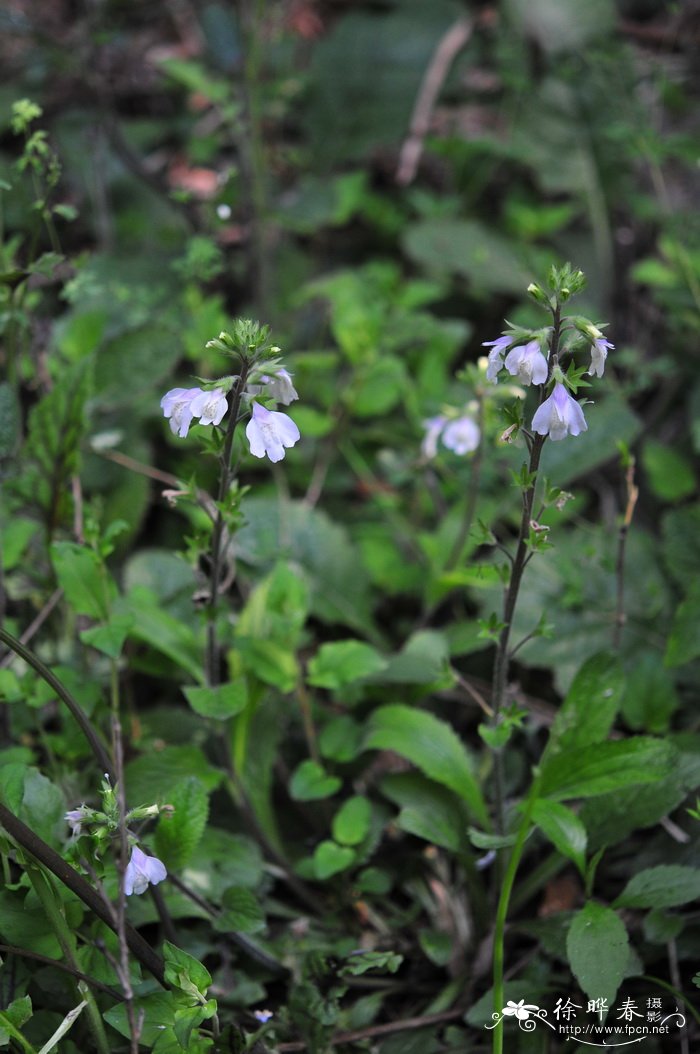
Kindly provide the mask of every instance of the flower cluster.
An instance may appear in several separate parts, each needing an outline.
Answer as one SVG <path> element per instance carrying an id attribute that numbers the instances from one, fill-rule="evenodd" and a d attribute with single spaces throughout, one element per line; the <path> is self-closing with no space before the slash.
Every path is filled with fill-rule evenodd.
<path id="1" fill-rule="evenodd" d="M 252 403 L 252 416 L 245 430 L 253 456 L 260 458 L 267 456 L 273 463 L 284 459 L 286 449 L 293 447 L 300 438 L 299 429 L 289 416 L 277 411 L 271 411 L 255 400 L 262 395 L 286 406 L 299 397 L 291 376 L 286 369 L 281 368 L 269 373 L 254 374 L 254 383 L 248 384 L 244 397 Z M 203 389 L 194 387 L 188 389 L 178 388 L 170 390 L 161 400 L 160 405 L 173 433 L 180 438 L 186 438 L 193 419 L 198 419 L 200 425 L 219 425 L 229 408 L 224 388 Z"/>
<path id="2" fill-rule="evenodd" d="M 435 416 L 424 421 L 425 434 L 421 447 L 421 451 L 424 457 L 430 459 L 434 458 L 437 453 L 438 439 L 448 449 L 461 456 L 474 451 L 478 447 L 480 439 L 480 431 L 479 427 L 472 417 L 465 413 L 458 417 L 452 418 L 442 415 Z"/>
<path id="3" fill-rule="evenodd" d="M 504 369 L 523 385 L 544 385 L 553 380 L 553 388 L 548 398 L 542 401 L 535 413 L 532 422 L 532 430 L 543 437 L 547 435 L 556 442 L 569 435 L 576 436 L 588 429 L 581 406 L 568 392 L 563 374 L 556 360 L 548 362 L 547 330 L 522 343 L 517 334 L 505 334 L 493 341 L 484 342 L 482 346 L 489 348 L 486 376 L 488 381 L 497 385 L 499 373 Z M 574 328 L 589 342 L 591 359 L 588 375 L 602 377 L 608 352 L 614 345 L 606 340 L 598 328 L 585 320 L 574 319 Z"/>

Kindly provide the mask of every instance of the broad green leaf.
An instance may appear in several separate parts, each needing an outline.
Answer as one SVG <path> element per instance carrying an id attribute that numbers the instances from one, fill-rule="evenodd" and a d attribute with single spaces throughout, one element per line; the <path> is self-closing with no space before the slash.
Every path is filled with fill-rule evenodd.
<path id="1" fill-rule="evenodd" d="M 309 587 L 300 569 L 290 566 L 287 562 L 279 561 L 262 581 L 258 583 L 249 596 L 237 622 L 236 630 L 237 636 L 269 640 L 287 651 L 296 651 L 301 641 L 301 633 L 307 616 L 309 604 Z"/>
<path id="2" fill-rule="evenodd" d="M 26 891 L 18 892 L 0 889 L 0 933 L 3 941 L 52 958 L 61 959 L 63 954 L 54 929 L 46 914 L 38 903 L 28 905 Z"/>
<path id="3" fill-rule="evenodd" d="M 700 625 L 700 589 L 696 584 L 691 595 L 680 604 L 675 614 L 665 656 L 665 664 L 670 667 L 680 666 L 693 660 L 700 656 L 700 633 L 697 629 Z"/>
<path id="4" fill-rule="evenodd" d="M 351 848 L 339 845 L 331 840 L 325 840 L 316 847 L 313 856 L 314 869 L 317 877 L 321 880 L 327 879 L 351 866 L 355 859 L 355 853 Z"/>
<path id="5" fill-rule="evenodd" d="M 124 642 L 132 628 L 134 620 L 132 615 L 113 615 L 106 624 L 81 631 L 79 639 L 111 658 L 116 659 L 120 656 Z"/>
<path id="6" fill-rule="evenodd" d="M 24 791 L 25 778 L 29 770 L 28 766 L 19 760 L 7 760 L 3 757 L 0 767 L 0 801 L 15 814 L 20 813 Z"/>
<path id="7" fill-rule="evenodd" d="M 697 580 L 700 575 L 700 503 L 696 502 L 668 512 L 662 519 L 663 552 L 664 560 L 669 574 L 683 589 L 687 589 L 688 584 Z"/>
<path id="8" fill-rule="evenodd" d="M 247 670 L 260 680 L 286 694 L 293 691 L 298 682 L 300 674 L 299 665 L 295 653 L 272 640 L 237 636 L 236 641 L 236 650 L 240 652 Z"/>
<path id="9" fill-rule="evenodd" d="M 514 21 L 519 31 L 532 38 L 546 51 L 555 52 L 567 51 L 577 53 L 595 38 L 610 33 L 613 29 L 615 17 L 615 7 L 611 0 L 589 0 L 583 5 L 575 0 L 506 0 L 507 17 Z"/>
<path id="10" fill-rule="evenodd" d="M 628 725 L 636 731 L 659 734 L 668 731 L 670 718 L 680 704 L 672 676 L 664 667 L 660 654 L 649 650 L 646 654 L 635 655 L 635 660 L 627 675 L 627 682 L 621 705 L 621 712 Z"/>
<path id="11" fill-rule="evenodd" d="M 369 831 L 371 816 L 371 805 L 367 798 L 357 795 L 346 800 L 334 817 L 332 823 L 332 834 L 336 842 L 350 846 L 357 845 L 363 841 Z"/>
<path id="12" fill-rule="evenodd" d="M 541 789 L 542 796 L 559 800 L 593 796 L 640 784 L 650 783 L 663 778 L 671 771 L 673 760 L 673 751 L 667 743 L 647 737 L 635 737 L 628 740 L 593 744 L 580 750 L 564 751 L 548 761 L 543 771 Z"/>
<path id="13" fill-rule="evenodd" d="M 398 654 L 389 659 L 388 665 L 381 675 L 381 683 L 429 684 L 436 682 L 452 683 L 453 678 L 449 670 L 449 649 L 447 641 L 443 634 L 433 630 L 421 630 L 411 636 Z"/>
<path id="14" fill-rule="evenodd" d="M 30 996 L 23 996 L 13 1000 L 2 1012 L 13 1026 L 19 1030 L 31 1017 L 33 1013 L 32 1002 Z M 5 1046 L 8 1042 L 8 1035 L 0 1025 L 0 1045 Z"/>
<path id="15" fill-rule="evenodd" d="M 363 642 L 355 640 L 349 640 L 322 644 L 315 656 L 310 661 L 308 667 L 309 674 L 308 681 L 312 685 L 333 690 L 378 673 L 387 667 L 386 661 L 375 648 Z"/>
<path id="16" fill-rule="evenodd" d="M 66 541 L 52 543 L 51 558 L 59 584 L 63 590 L 69 603 L 76 613 L 90 616 L 96 620 L 105 621 L 109 619 L 110 607 L 117 594 L 116 586 L 98 554 L 90 548 Z"/>
<path id="17" fill-rule="evenodd" d="M 438 216 L 418 221 L 407 228 L 403 241 L 405 251 L 412 260 L 433 274 L 454 273 L 468 279 L 478 291 L 519 293 L 527 286 L 530 279 L 527 269 L 519 262 L 513 243 L 488 226 L 477 221 Z"/>
<path id="18" fill-rule="evenodd" d="M 574 751 L 605 740 L 615 719 L 624 686 L 624 677 L 619 662 L 615 656 L 603 652 L 588 659 L 577 673 L 566 697 L 555 718 L 542 762 L 545 770 L 549 761 L 564 751 Z"/>
<path id="19" fill-rule="evenodd" d="M 319 751 L 323 757 L 333 761 L 346 762 L 352 760 L 362 751 L 362 726 L 346 713 L 331 718 L 321 729 L 318 741 Z"/>
<path id="20" fill-rule="evenodd" d="M 606 999 L 611 1006 L 625 973 L 629 952 L 629 943 L 626 928 L 614 910 L 590 900 L 585 907 L 574 915 L 567 937 L 567 953 L 571 969 L 581 988 L 592 999 L 599 998 Z"/>
<path id="21" fill-rule="evenodd" d="M 671 502 L 678 501 L 694 493 L 696 489 L 696 482 L 691 463 L 683 454 L 659 442 L 647 439 L 642 449 L 642 464 L 649 480 L 652 491 L 662 501 Z"/>
<path id="22" fill-rule="evenodd" d="M 172 1037 L 173 1044 L 177 1043 L 172 1030 L 176 1010 L 181 1004 L 176 993 L 172 991 L 158 991 L 145 996 L 136 997 L 134 1001 L 134 1009 L 137 1014 L 143 1012 L 142 1025 L 138 1042 L 150 1048 L 156 1043 L 166 1030 Z M 118 1003 L 104 1012 L 104 1018 L 118 1033 L 127 1039 L 131 1038 L 131 1023 L 127 1015 L 124 1003 Z M 179 1049 L 179 1043 L 171 1049 Z"/>
<path id="23" fill-rule="evenodd" d="M 476 818 L 484 825 L 488 825 L 488 813 L 478 784 L 473 772 L 472 762 L 463 744 L 451 727 L 431 713 L 398 704 L 378 708 L 369 718 L 364 744 L 365 748 L 390 750 L 408 759 L 427 776 L 456 792 L 466 803 Z"/>
<path id="24" fill-rule="evenodd" d="M 25 773 L 22 803 L 19 816 L 37 835 L 52 846 L 57 845 L 65 831 L 63 819 L 65 811 L 65 801 L 62 793 L 49 779 L 36 769 L 30 767 Z"/>
<path id="25" fill-rule="evenodd" d="M 573 861 L 584 876 L 586 864 L 585 858 L 587 839 L 585 827 L 577 815 L 568 808 L 557 802 L 540 798 L 535 804 L 532 815 L 533 820 L 560 853 Z"/>
<path id="26" fill-rule="evenodd" d="M 125 611 L 133 616 L 133 622 L 129 634 L 132 639 L 138 640 L 166 656 L 201 684 L 205 681 L 202 665 L 202 646 L 198 637 L 190 626 L 161 608 L 158 597 L 148 587 L 138 586 L 133 588 L 119 606 L 120 612 Z"/>
<path id="27" fill-rule="evenodd" d="M 201 782 L 206 791 L 211 792 L 221 783 L 223 772 L 211 765 L 199 747 L 191 745 L 168 746 L 161 750 L 153 750 L 127 763 L 125 767 L 125 786 L 129 808 L 156 801 L 167 804 L 175 793 L 177 786 L 185 779 L 193 776 Z"/>
<path id="28" fill-rule="evenodd" d="M 486 850 L 499 849 L 512 846 L 517 840 L 517 833 L 499 835 L 481 831 L 473 827 L 469 827 L 468 832 L 470 842 L 477 848 Z"/>
<path id="29" fill-rule="evenodd" d="M 367 367 L 363 367 L 358 370 L 357 377 L 345 394 L 346 402 L 354 415 L 361 418 L 368 418 L 386 413 L 398 403 L 406 386 L 406 372 L 403 363 L 394 357 L 384 355 Z"/>
<path id="30" fill-rule="evenodd" d="M 336 793 L 342 785 L 342 780 L 337 777 L 328 775 L 321 765 L 311 759 L 307 759 L 300 764 L 292 775 L 289 786 L 289 793 L 293 800 L 300 801 L 306 801 L 327 798 Z"/>
<path id="31" fill-rule="evenodd" d="M 204 996 L 212 983 L 212 978 L 209 972 L 198 959 L 166 940 L 163 943 L 163 956 L 165 964 L 165 978 L 168 983 L 195 997 Z"/>
<path id="32" fill-rule="evenodd" d="M 245 677 L 240 677 L 225 684 L 214 687 L 185 687 L 183 691 L 192 709 L 201 716 L 224 720 L 242 711 L 246 706 L 248 699 L 247 683 Z"/>
<path id="33" fill-rule="evenodd" d="M 432 844 L 457 852 L 464 851 L 466 840 L 466 819 L 464 806 L 454 793 L 418 772 L 390 774 L 381 780 L 381 792 L 402 808 L 395 822 L 402 829 Z"/>
<path id="34" fill-rule="evenodd" d="M 169 870 L 179 871 L 188 864 L 202 837 L 208 817 L 209 801 L 207 792 L 201 781 L 195 776 L 189 776 L 175 784 L 167 803 L 173 807 L 173 811 L 164 813 L 160 816 L 155 835 L 155 843 L 157 854 L 163 861 Z"/>
<path id="35" fill-rule="evenodd" d="M 261 905 L 252 891 L 243 887 L 231 886 L 224 891 L 222 899 L 223 913 L 215 920 L 214 927 L 221 932 L 237 932 L 253 934 L 265 929 L 265 917 Z"/>
<path id="36" fill-rule="evenodd" d="M 615 907 L 638 908 L 665 908 L 685 904 L 700 898 L 700 869 L 681 865 L 660 865 L 640 871 L 633 875 L 614 904 Z"/>

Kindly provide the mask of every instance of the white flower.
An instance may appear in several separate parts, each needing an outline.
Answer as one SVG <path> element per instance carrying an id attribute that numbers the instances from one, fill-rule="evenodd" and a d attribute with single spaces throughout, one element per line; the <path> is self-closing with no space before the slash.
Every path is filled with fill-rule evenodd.
<path id="1" fill-rule="evenodd" d="M 445 447 L 459 455 L 469 453 L 477 448 L 480 438 L 480 432 L 479 428 L 472 418 L 467 416 L 463 416 L 449 422 L 442 433 L 442 441 Z"/>
<path id="2" fill-rule="evenodd" d="M 421 446 L 421 453 L 425 458 L 432 459 L 437 455 L 437 444 L 441 433 L 448 420 L 445 416 L 440 415 L 429 418 L 422 422 L 426 431 Z"/>
<path id="3" fill-rule="evenodd" d="M 548 373 L 548 365 L 537 340 L 532 340 L 525 345 L 514 348 L 510 351 L 505 360 L 505 367 L 512 376 L 517 376 L 521 383 L 527 385 L 534 384 L 541 384 L 546 382 Z"/>
<path id="4" fill-rule="evenodd" d="M 157 858 L 146 854 L 136 846 L 134 846 L 129 864 L 127 866 L 124 877 L 124 891 L 126 896 L 142 894 L 148 888 L 149 883 L 155 885 L 167 878 L 167 872 L 163 863 Z"/>
<path id="5" fill-rule="evenodd" d="M 267 1023 L 270 1019 L 274 1016 L 272 1011 L 266 1009 L 262 1010 L 257 1010 L 253 1011 L 253 1015 L 257 1021 L 263 1024 Z"/>
<path id="6" fill-rule="evenodd" d="M 604 372 L 605 364 L 607 357 L 608 349 L 615 349 L 614 345 L 601 336 L 594 340 L 591 347 L 591 362 L 588 374 L 594 376 L 602 377 Z"/>
<path id="7" fill-rule="evenodd" d="M 199 392 L 191 402 L 190 407 L 193 416 L 200 418 L 199 423 L 203 425 L 218 425 L 229 408 L 223 389 L 213 389 Z"/>
<path id="8" fill-rule="evenodd" d="M 572 398 L 561 383 L 556 383 L 552 393 L 539 407 L 533 416 L 532 429 L 540 435 L 549 435 L 553 441 L 561 440 L 568 434 L 576 436 L 588 428 L 581 408 L 577 401 Z"/>
<path id="9" fill-rule="evenodd" d="M 186 437 L 193 417 L 192 402 L 203 393 L 199 387 L 188 389 L 177 388 L 169 391 L 160 401 L 160 405 L 166 418 L 170 418 L 170 427 L 172 432 L 182 438 Z"/>
<path id="10" fill-rule="evenodd" d="M 493 383 L 497 383 L 497 375 L 503 367 L 503 362 L 505 351 L 512 342 L 513 338 L 509 336 L 501 336 L 494 341 L 488 342 L 483 342 L 482 346 L 492 348 L 488 356 L 488 365 L 486 375 L 488 380 Z"/>
<path id="11" fill-rule="evenodd" d="M 269 411 L 258 403 L 254 403 L 251 419 L 246 428 L 246 433 L 250 446 L 251 453 L 256 457 L 261 458 L 267 455 L 271 462 L 276 463 L 285 458 L 285 448 L 292 448 L 300 438 L 299 429 L 289 416 L 281 412 Z"/>
<path id="12" fill-rule="evenodd" d="M 270 396 L 283 405 L 288 405 L 299 398 L 298 394 L 293 384 L 291 376 L 286 369 L 282 368 L 271 377 L 266 376 L 261 379 L 266 386 Z"/>
<path id="13" fill-rule="evenodd" d="M 67 812 L 64 817 L 71 829 L 71 834 L 77 838 L 81 833 L 82 823 L 86 820 L 86 815 L 83 805 L 80 808 Z"/>

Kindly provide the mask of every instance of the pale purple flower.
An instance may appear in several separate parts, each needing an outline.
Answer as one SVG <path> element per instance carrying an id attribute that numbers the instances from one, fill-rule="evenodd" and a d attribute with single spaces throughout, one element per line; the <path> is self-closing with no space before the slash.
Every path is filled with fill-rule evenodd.
<path id="1" fill-rule="evenodd" d="M 167 872 L 163 863 L 157 858 L 146 854 L 135 845 L 132 850 L 132 854 L 124 876 L 124 891 L 126 896 L 142 894 L 148 888 L 149 883 L 155 885 L 167 878 Z"/>
<path id="2" fill-rule="evenodd" d="M 614 345 L 601 336 L 593 341 L 591 348 L 591 362 L 588 375 L 602 377 L 603 375 L 608 352 L 608 349 L 615 349 Z"/>
<path id="3" fill-rule="evenodd" d="M 425 434 L 421 446 L 421 453 L 425 458 L 432 459 L 436 457 L 438 440 L 448 420 L 445 416 L 440 415 L 429 418 L 422 422 L 425 429 Z"/>
<path id="4" fill-rule="evenodd" d="M 505 360 L 505 367 L 512 376 L 517 376 L 521 383 L 527 385 L 534 384 L 541 384 L 546 382 L 548 373 L 548 366 L 547 361 L 541 350 L 539 341 L 533 340 L 524 345 L 514 348 L 510 351 Z"/>
<path id="5" fill-rule="evenodd" d="M 272 377 L 266 376 L 261 378 L 262 382 L 266 385 L 268 394 L 278 402 L 284 405 L 288 405 L 299 398 L 298 394 L 292 382 L 292 377 L 286 369 L 282 368 L 277 371 Z"/>
<path id="6" fill-rule="evenodd" d="M 285 448 L 292 448 L 300 438 L 299 429 L 289 416 L 280 412 L 270 411 L 257 403 L 253 403 L 252 417 L 246 428 L 246 433 L 250 446 L 251 453 L 256 457 L 261 458 L 267 455 L 271 462 L 276 463 L 285 458 Z"/>
<path id="7" fill-rule="evenodd" d="M 552 394 L 540 405 L 533 417 L 532 426 L 533 430 L 541 435 L 549 435 L 553 441 L 561 440 L 568 434 L 576 436 L 581 432 L 588 430 L 582 409 L 576 400 L 570 396 L 563 384 L 557 383 L 554 387 Z"/>
<path id="8" fill-rule="evenodd" d="M 201 391 L 195 397 L 190 405 L 193 416 L 200 418 L 200 425 L 218 425 L 229 408 L 223 389 L 217 389 Z"/>
<path id="9" fill-rule="evenodd" d="M 497 383 L 497 376 L 499 372 L 503 367 L 503 361 L 506 349 L 513 341 L 512 337 L 505 335 L 494 341 L 481 343 L 483 347 L 491 347 L 492 349 L 488 356 L 487 379 L 493 383 Z"/>
<path id="10" fill-rule="evenodd" d="M 187 389 L 177 388 L 169 391 L 161 400 L 160 405 L 166 418 L 170 419 L 170 427 L 172 432 L 182 438 L 186 437 L 194 414 L 192 408 L 193 401 L 203 394 L 199 387 Z"/>
<path id="11" fill-rule="evenodd" d="M 266 1009 L 262 1010 L 257 1010 L 253 1011 L 253 1015 L 257 1021 L 263 1024 L 267 1023 L 270 1019 L 274 1016 L 272 1011 Z"/>
<path id="12" fill-rule="evenodd" d="M 477 448 L 480 438 L 480 431 L 478 426 L 471 417 L 463 416 L 449 422 L 442 433 L 442 441 L 445 447 L 458 455 L 462 455 L 471 452 Z"/>
<path id="13" fill-rule="evenodd" d="M 86 815 L 83 807 L 81 807 L 70 811 L 66 813 L 64 818 L 68 823 L 71 829 L 71 834 L 77 838 L 81 833 L 82 824 L 86 817 Z"/>

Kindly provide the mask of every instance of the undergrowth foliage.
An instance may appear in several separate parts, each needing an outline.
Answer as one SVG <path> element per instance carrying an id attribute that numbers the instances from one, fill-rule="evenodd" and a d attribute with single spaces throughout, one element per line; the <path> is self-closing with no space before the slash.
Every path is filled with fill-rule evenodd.
<path id="1" fill-rule="evenodd" d="M 142 17 L 127 5 L 78 28 L 97 100 L 87 178 L 81 120 L 48 117 L 28 98 L 14 103 L 1 144 L 0 582 L 0 1045 L 25 1054 L 346 1051 L 515 1053 L 642 1042 L 649 1051 L 691 1051 L 699 1039 L 700 739 L 692 704 L 699 684 L 698 508 L 691 452 L 699 452 L 697 368 L 686 349 L 698 333 L 698 256 L 690 220 L 684 230 L 638 178 L 639 157 L 651 167 L 653 193 L 687 154 L 684 137 L 656 138 L 631 103 L 623 115 L 640 155 L 610 166 L 605 145 L 622 140 L 609 86 L 635 77 L 633 61 L 599 39 L 613 4 L 548 25 L 543 4 L 512 5 L 497 39 L 488 18 L 449 4 L 363 6 L 347 12 L 299 3 L 276 19 L 252 5 L 208 7 L 182 51 L 153 52 L 158 104 L 138 126 L 106 74 L 101 39 L 119 49 Z M 509 140 L 465 135 L 464 91 L 500 117 L 517 102 L 520 123 Z M 406 74 L 405 51 L 441 72 L 447 109 L 425 125 L 426 86 Z M 607 295 L 619 253 L 618 301 L 644 283 L 636 314 Z M 645 230 L 644 253 L 624 261 L 625 231 Z M 166 170 L 156 165 L 174 136 L 182 150 Z M 383 143 L 392 143 L 397 168 L 388 190 Z M 497 71 L 501 112 L 484 76 Z M 543 69 L 526 65 L 533 45 Z"/>

